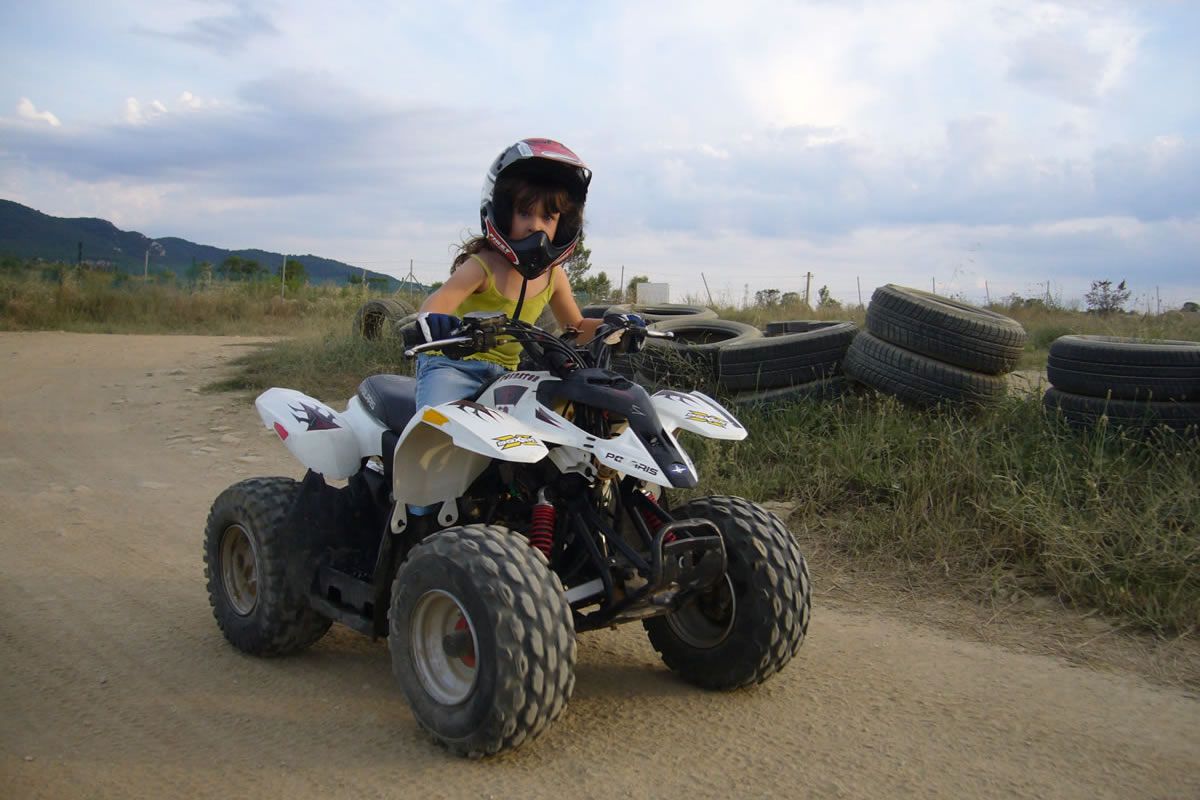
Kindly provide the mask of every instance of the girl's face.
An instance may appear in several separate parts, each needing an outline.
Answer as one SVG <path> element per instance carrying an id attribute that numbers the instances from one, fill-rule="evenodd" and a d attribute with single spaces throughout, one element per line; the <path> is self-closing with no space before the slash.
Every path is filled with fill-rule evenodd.
<path id="1" fill-rule="evenodd" d="M 560 214 L 547 212 L 543 201 L 536 200 L 528 210 L 514 209 L 510 230 L 510 235 L 515 241 L 539 232 L 545 233 L 549 239 L 553 241 L 557 230 Z"/>

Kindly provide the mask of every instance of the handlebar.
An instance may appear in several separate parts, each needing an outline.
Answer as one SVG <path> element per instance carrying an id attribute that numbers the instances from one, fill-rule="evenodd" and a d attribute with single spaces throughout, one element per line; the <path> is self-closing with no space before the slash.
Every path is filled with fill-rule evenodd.
<path id="1" fill-rule="evenodd" d="M 424 351 L 446 348 L 455 348 L 462 352 L 483 352 L 496 346 L 498 336 L 507 336 L 523 345 L 529 355 L 556 374 L 564 373 L 580 366 L 608 367 L 612 349 L 626 332 L 633 331 L 650 338 L 673 339 L 674 333 L 667 331 L 656 331 L 620 324 L 622 320 L 607 320 L 596 329 L 595 336 L 585 344 L 574 344 L 574 334 L 570 330 L 561 339 L 529 323 L 508 320 L 502 312 L 471 312 L 464 317 L 463 326 L 450 338 L 415 344 L 404 350 L 404 357 L 411 358 Z"/>

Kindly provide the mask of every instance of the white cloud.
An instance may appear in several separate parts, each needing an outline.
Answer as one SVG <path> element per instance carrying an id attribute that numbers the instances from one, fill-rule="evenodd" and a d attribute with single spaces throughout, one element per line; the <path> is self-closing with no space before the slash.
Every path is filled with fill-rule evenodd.
<path id="1" fill-rule="evenodd" d="M 60 127 L 61 123 L 57 116 L 49 111 L 38 111 L 32 101 L 25 97 L 21 97 L 16 108 L 17 113 L 20 118 L 35 121 L 42 121 L 47 123 L 53 127 Z"/>
<path id="2" fill-rule="evenodd" d="M 152 100 L 145 108 L 136 97 L 128 97 L 125 102 L 124 109 L 124 120 L 131 125 L 142 125 L 150 120 L 169 113 L 164 104 L 157 100 Z"/>

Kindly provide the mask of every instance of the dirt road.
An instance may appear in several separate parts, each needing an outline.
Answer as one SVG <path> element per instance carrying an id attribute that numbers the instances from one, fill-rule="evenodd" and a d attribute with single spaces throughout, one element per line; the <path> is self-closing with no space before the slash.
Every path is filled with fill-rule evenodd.
<path id="1" fill-rule="evenodd" d="M 243 400 L 197 393 L 249 339 L 4 333 L 0 337 L 0 794 L 6 798 L 409 797 L 585 798 L 662 797 L 1200 797 L 1200 699 L 1182 690 L 1154 686 L 1133 674 L 1094 671 L 965 639 L 854 605 L 822 606 L 821 564 L 813 563 L 816 593 L 810 637 L 790 667 L 760 688 L 729 694 L 702 693 L 671 677 L 635 625 L 581 637 L 576 693 L 564 718 L 532 745 L 500 759 L 473 763 L 448 756 L 420 734 L 390 673 L 387 647 L 337 627 L 309 653 L 277 661 L 245 657 L 226 645 L 210 614 L 202 578 L 201 533 L 209 504 L 222 488 L 243 476 L 301 473 Z"/>

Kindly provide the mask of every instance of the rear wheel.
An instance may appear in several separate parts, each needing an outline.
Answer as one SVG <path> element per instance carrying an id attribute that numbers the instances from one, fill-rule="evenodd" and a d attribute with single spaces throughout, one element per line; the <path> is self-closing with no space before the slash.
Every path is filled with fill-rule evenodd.
<path id="1" fill-rule="evenodd" d="M 737 497 L 709 497 L 696 499 L 671 512 L 675 518 L 703 518 L 716 524 L 724 539 L 728 562 L 726 574 L 715 585 L 673 613 L 643 622 L 653 648 L 659 652 L 665 664 L 691 683 L 710 689 L 730 689 L 760 683 L 783 668 L 797 652 L 806 635 L 811 605 L 811 591 L 806 563 L 791 535 L 776 516 L 751 502 Z"/>
<path id="2" fill-rule="evenodd" d="M 226 489 L 214 502 L 206 524 L 204 558 L 208 592 L 214 616 L 226 639 L 243 652 L 264 656 L 284 655 L 310 646 L 325 634 L 332 622 L 311 608 L 302 586 L 290 575 L 303 574 L 303 566 L 291 563 L 303 555 L 289 546 L 298 539 L 286 527 L 287 518 L 301 485 L 288 477 L 246 479 Z"/>
<path id="3" fill-rule="evenodd" d="M 539 551 L 505 528 L 492 525 L 470 525 L 442 530 L 416 547 L 398 571 L 392 590 L 389 640 L 393 669 L 419 724 L 441 744 L 457 754 L 479 758 L 511 749 L 540 734 L 565 708 L 573 689 L 576 648 L 572 618 L 562 587 Z"/>

